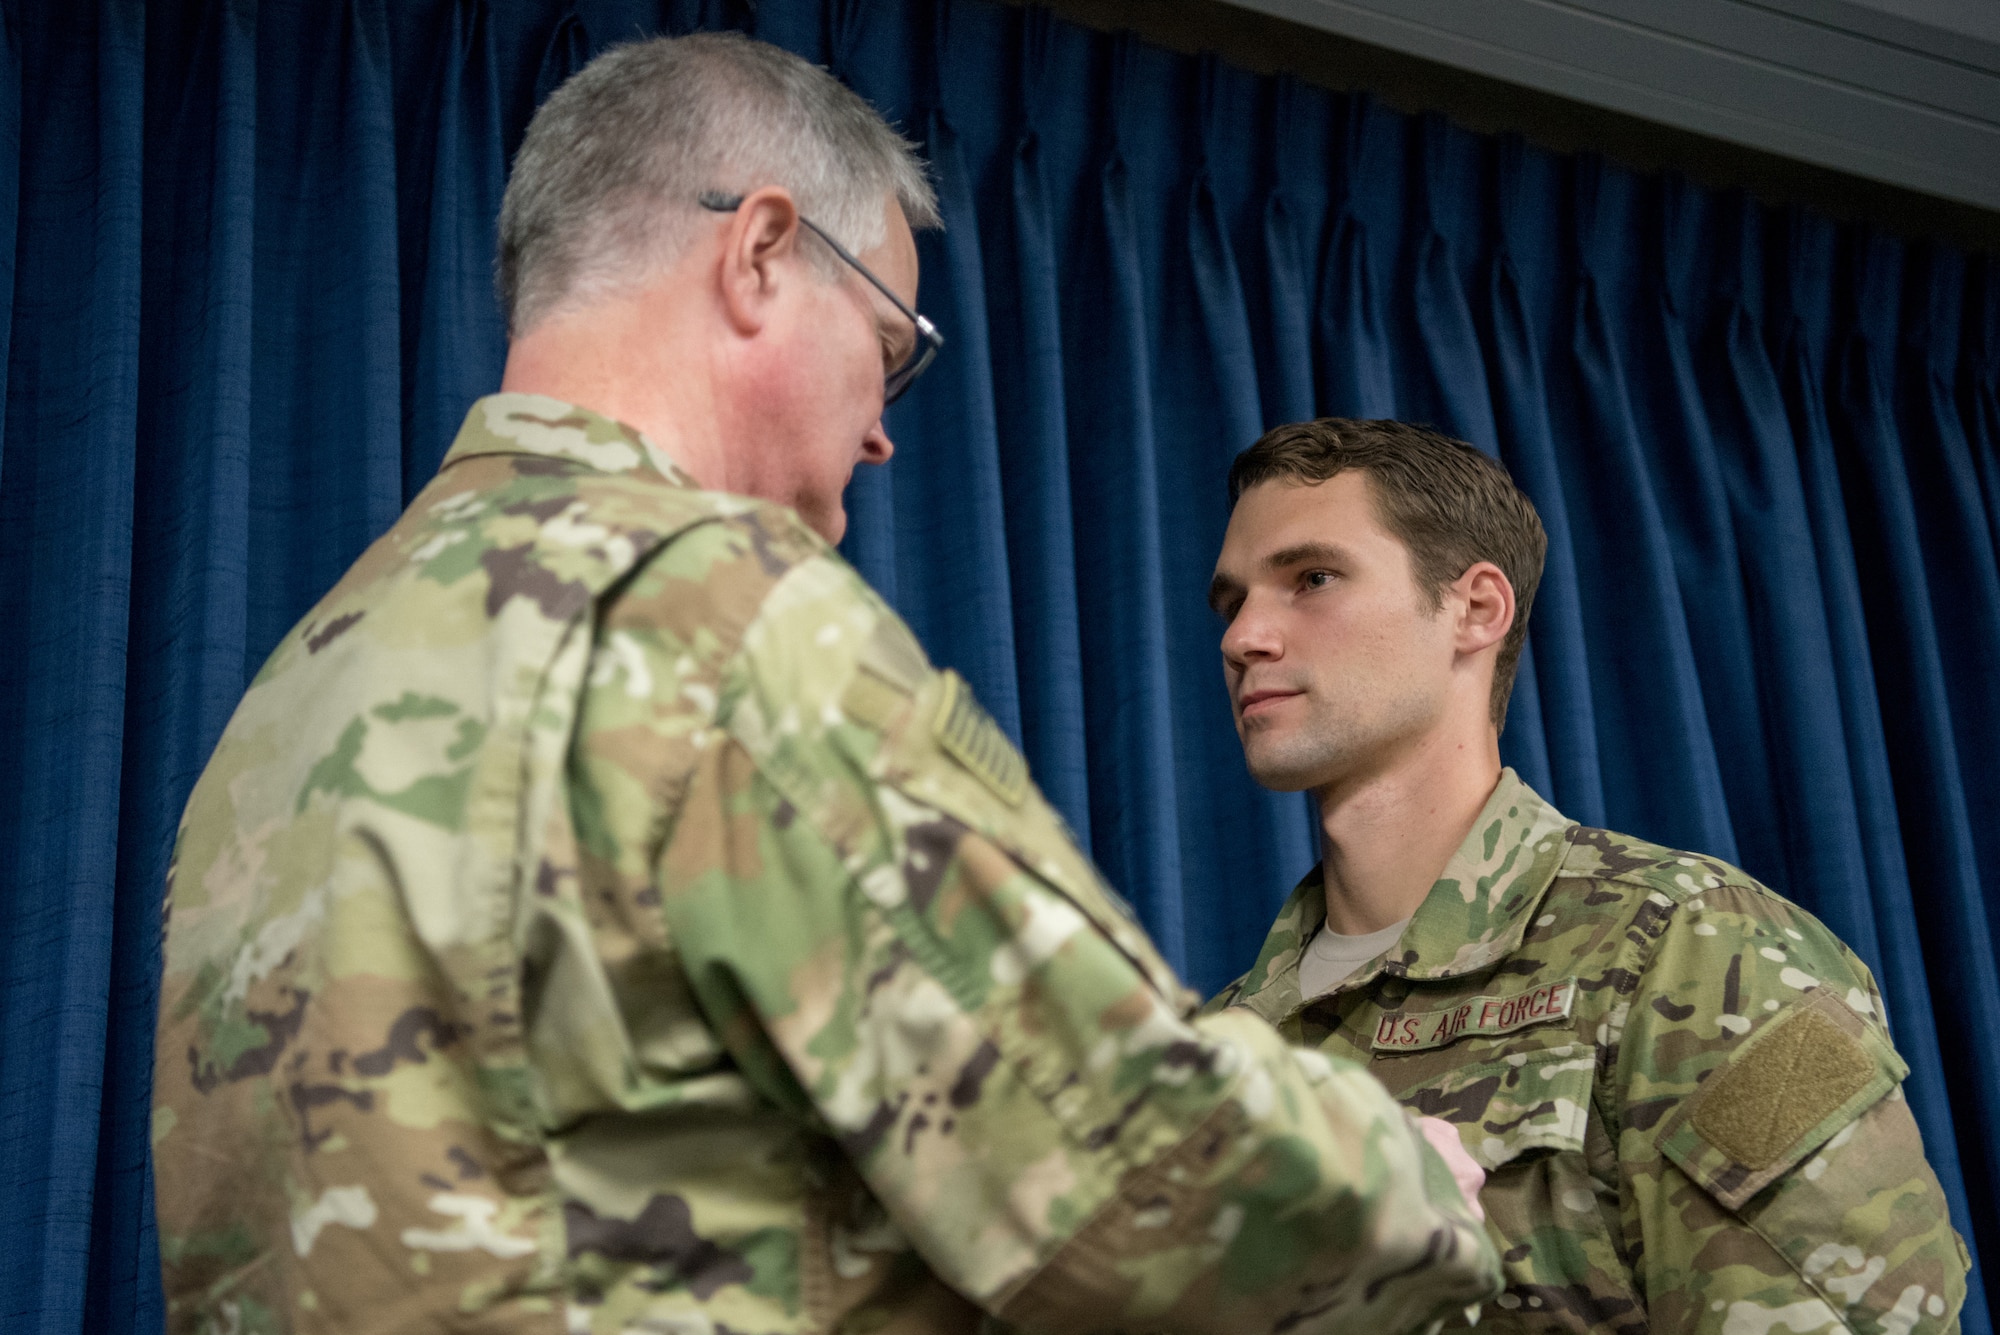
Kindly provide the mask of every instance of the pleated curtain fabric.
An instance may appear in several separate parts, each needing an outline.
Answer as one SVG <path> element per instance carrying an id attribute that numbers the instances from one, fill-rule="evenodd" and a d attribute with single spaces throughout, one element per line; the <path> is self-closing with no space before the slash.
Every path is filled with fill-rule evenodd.
<path id="1" fill-rule="evenodd" d="M 470 400 L 496 385 L 505 338 L 491 292 L 492 225 L 510 156 L 537 101 L 608 42 L 737 26 L 829 65 L 925 144 L 948 226 L 922 238 L 922 305 L 950 339 L 944 358 L 889 418 L 898 457 L 853 484 L 848 555 L 1023 745 L 1038 780 L 1192 983 L 1212 990 L 1248 965 L 1279 900 L 1316 855 L 1307 805 L 1249 782 L 1231 728 L 1204 586 L 1227 519 L 1226 467 L 1266 425 L 1325 413 L 1424 420 L 1499 455 L 1539 505 L 1552 547 L 1502 751 L 1570 816 L 1732 859 L 1824 918 L 1880 977 L 1926 1143 L 1973 1249 L 2000 1256 L 2000 935 L 2000 263 L 1533 147 L 1069 26 L 1032 7 L 915 0 L 10 0 L 0 12 L 0 629 L 0 1322 L 7 1332 L 152 1332 L 162 1323 L 146 1148 L 162 885 L 181 803 L 259 660 L 433 472 Z M 1978 1271 L 1964 1329 L 1993 1330 Z"/>

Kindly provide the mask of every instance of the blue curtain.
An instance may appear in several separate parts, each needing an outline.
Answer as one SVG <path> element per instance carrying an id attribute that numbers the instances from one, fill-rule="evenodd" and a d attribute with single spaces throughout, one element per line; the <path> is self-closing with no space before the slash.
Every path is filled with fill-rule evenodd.
<path id="1" fill-rule="evenodd" d="M 1504 753 L 1571 816 L 1731 858 L 1823 917 L 1881 978 L 1928 1148 L 1973 1248 L 2000 1256 L 2000 994 L 1994 921 L 2000 810 L 2000 264 L 1526 146 L 974 0 L 8 0 L 0 24 L 0 628 L 0 1151 L 0 1326 L 11 1332 L 151 1332 L 161 1320 L 146 1145 L 161 880 L 181 802 L 258 661 L 434 469 L 468 402 L 495 383 L 505 344 L 489 286 L 492 223 L 508 159 L 537 100 L 608 41 L 698 27 L 739 26 L 831 66 L 927 144 L 950 226 L 923 239 L 923 304 L 951 339 L 945 358 L 892 415 L 897 461 L 855 481 L 849 554 L 1021 741 L 1043 786 L 1193 982 L 1212 989 L 1247 965 L 1279 899 L 1314 856 L 1307 808 L 1249 783 L 1230 727 L 1203 587 L 1224 527 L 1227 462 L 1268 423 L 1326 413 L 1426 420 L 1500 455 L 1539 504 L 1553 542 Z M 1993 1330 L 1977 1275 L 1965 1329 Z"/>

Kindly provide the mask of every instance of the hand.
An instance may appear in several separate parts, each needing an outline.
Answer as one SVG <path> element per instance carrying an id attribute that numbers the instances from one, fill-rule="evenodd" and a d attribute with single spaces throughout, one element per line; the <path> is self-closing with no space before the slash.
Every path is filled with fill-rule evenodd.
<path id="1" fill-rule="evenodd" d="M 1455 1125 L 1441 1119 L 1429 1117 L 1417 1117 L 1415 1121 L 1427 1140 L 1448 1166 L 1473 1215 L 1482 1222 L 1486 1219 L 1479 1196 L 1486 1174 L 1464 1149 Z"/>

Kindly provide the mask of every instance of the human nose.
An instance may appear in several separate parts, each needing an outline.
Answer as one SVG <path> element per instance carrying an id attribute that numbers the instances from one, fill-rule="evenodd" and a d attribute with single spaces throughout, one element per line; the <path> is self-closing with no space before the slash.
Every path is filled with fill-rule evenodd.
<path id="1" fill-rule="evenodd" d="M 1223 656 L 1229 665 L 1241 669 L 1256 661 L 1271 661 L 1282 655 L 1282 642 L 1272 618 L 1265 614 L 1255 598 L 1246 598 L 1225 629 L 1220 643 Z"/>
<path id="2" fill-rule="evenodd" d="M 861 458 L 863 462 L 878 465 L 887 463 L 895 451 L 895 446 L 879 418 L 863 438 Z"/>

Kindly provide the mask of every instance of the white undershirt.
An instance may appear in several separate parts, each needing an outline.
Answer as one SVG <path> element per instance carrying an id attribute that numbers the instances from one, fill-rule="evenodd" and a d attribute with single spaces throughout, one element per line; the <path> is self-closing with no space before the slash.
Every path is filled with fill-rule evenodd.
<path id="1" fill-rule="evenodd" d="M 1310 999 L 1331 992 L 1361 967 L 1395 945 L 1411 920 L 1407 918 L 1379 931 L 1363 935 L 1346 935 L 1334 932 L 1323 925 L 1308 944 L 1301 957 L 1299 976 L 1302 999 Z"/>

